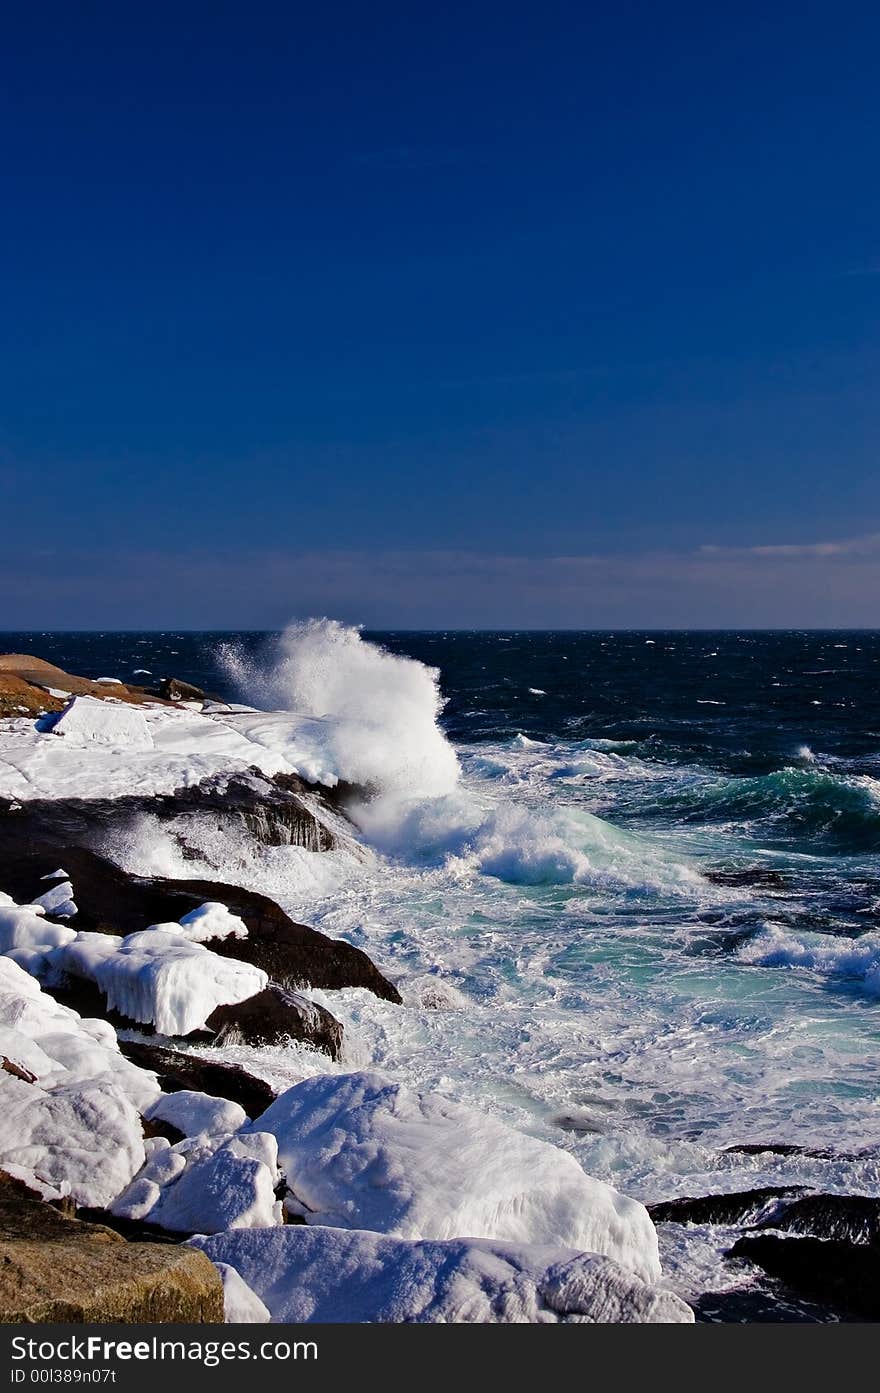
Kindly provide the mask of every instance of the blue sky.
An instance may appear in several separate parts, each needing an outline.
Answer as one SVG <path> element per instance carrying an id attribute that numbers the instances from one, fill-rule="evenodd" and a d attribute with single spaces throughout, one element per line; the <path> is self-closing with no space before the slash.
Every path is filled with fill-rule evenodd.
<path id="1" fill-rule="evenodd" d="M 877 390 L 880 259 L 877 66 L 880 14 L 868 5 L 494 4 L 308 6 L 256 4 L 32 5 L 6 15 L 0 68 L 0 511 L 0 627 L 275 626 L 295 614 L 326 612 L 373 626 L 874 625 L 880 613 L 880 395 Z"/>

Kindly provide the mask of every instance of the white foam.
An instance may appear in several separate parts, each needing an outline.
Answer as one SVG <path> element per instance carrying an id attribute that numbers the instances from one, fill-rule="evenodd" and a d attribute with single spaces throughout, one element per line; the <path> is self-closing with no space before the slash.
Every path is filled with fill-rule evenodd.
<path id="1" fill-rule="evenodd" d="M 870 932 L 857 939 L 808 933 L 794 934 L 775 926 L 769 926 L 742 946 L 739 956 L 743 962 L 763 966 L 776 966 L 805 969 L 825 979 L 839 979 L 856 987 L 866 995 L 873 997 L 880 996 L 880 933 Z"/>
<path id="2" fill-rule="evenodd" d="M 227 648 L 225 665 L 247 697 L 258 700 L 261 705 L 287 710 L 326 725 L 311 730 L 312 739 L 324 753 L 324 762 L 340 779 L 379 790 L 384 794 L 408 798 L 437 797 L 452 790 L 458 778 L 457 756 L 437 724 L 442 705 L 437 671 L 413 659 L 395 655 L 363 639 L 358 629 L 329 619 L 313 619 L 288 626 L 270 657 L 260 665 Z"/>

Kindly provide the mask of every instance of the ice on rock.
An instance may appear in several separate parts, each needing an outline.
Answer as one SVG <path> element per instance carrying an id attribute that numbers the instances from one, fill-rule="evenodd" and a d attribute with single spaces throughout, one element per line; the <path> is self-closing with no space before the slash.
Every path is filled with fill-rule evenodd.
<path id="1" fill-rule="evenodd" d="M 57 1085 L 49 1091 L 5 1074 L 0 1080 L 0 1166 L 15 1165 L 57 1188 L 63 1184 L 78 1204 L 99 1207 L 107 1205 L 138 1169 L 144 1156 L 139 1114 L 121 1087 L 105 1077 Z"/>
<path id="2" fill-rule="evenodd" d="M 72 884 L 68 879 L 63 879 L 54 884 L 48 889 L 32 901 L 32 905 L 41 907 L 44 913 L 60 918 L 73 918 L 78 912 L 74 899 L 74 893 Z"/>
<path id="3" fill-rule="evenodd" d="M 153 1151 L 134 1180 L 110 1207 L 116 1216 L 155 1223 L 171 1231 L 187 1233 L 214 1233 L 237 1228 L 259 1228 L 279 1225 L 283 1219 L 282 1205 L 275 1195 L 277 1180 L 277 1150 L 273 1137 L 260 1138 L 254 1147 L 255 1136 L 214 1138 L 204 1135 Z"/>
<path id="4" fill-rule="evenodd" d="M 252 1289 L 245 1283 L 236 1269 L 225 1263 L 219 1262 L 214 1263 L 220 1273 L 224 1291 L 224 1318 L 226 1323 L 268 1323 L 271 1318 L 269 1310 Z"/>
<path id="5" fill-rule="evenodd" d="M 75 1011 L 56 1002 L 40 988 L 39 984 L 7 955 L 0 958 L 0 1037 L 2 1052 L 34 1074 L 41 1086 L 51 1089 L 57 1085 L 105 1078 L 120 1088 L 139 1112 L 151 1105 L 161 1093 L 155 1074 L 131 1063 L 120 1051 L 113 1028 L 106 1021 L 81 1018 Z"/>
<path id="6" fill-rule="evenodd" d="M 74 930 L 48 921 L 44 916 L 43 906 L 31 905 L 19 906 L 11 904 L 0 906 L 0 953 L 7 954 L 13 949 L 24 948 L 46 952 L 72 941 L 76 935 Z"/>
<path id="7" fill-rule="evenodd" d="M 660 1277 L 657 1234 L 645 1207 L 586 1174 L 571 1155 L 547 1143 L 512 1130 L 488 1116 L 436 1095 L 417 1093 L 376 1073 L 312 1077 L 286 1091 L 250 1126 L 256 1131 L 273 1133 L 278 1140 L 280 1165 L 292 1194 L 287 1206 L 311 1224 L 372 1230 L 411 1239 L 469 1236 L 525 1243 L 548 1243 L 606 1255 L 650 1282 Z"/>
<path id="8" fill-rule="evenodd" d="M 177 923 L 157 925 L 123 938 L 104 934 L 84 932 L 58 951 L 55 962 L 62 970 L 95 982 L 106 995 L 108 1007 L 117 1010 L 134 1021 L 153 1024 L 158 1032 L 167 1035 L 185 1035 L 202 1027 L 217 1006 L 244 1001 L 263 990 L 269 978 L 259 968 L 214 954 L 204 946 L 187 938 Z"/>
<path id="9" fill-rule="evenodd" d="M 195 1137 L 202 1133 L 210 1135 L 228 1135 L 237 1131 L 247 1123 L 247 1115 L 242 1107 L 237 1103 L 193 1090 L 181 1090 L 172 1094 L 164 1095 L 155 1102 L 145 1114 L 147 1121 L 161 1120 L 174 1126 L 187 1137 Z"/>
<path id="10" fill-rule="evenodd" d="M 153 749 L 153 739 L 143 714 L 134 707 L 123 704 L 110 703 L 94 697 L 79 695 L 72 698 L 62 712 L 42 719 L 41 729 L 65 738 L 74 743 L 83 745 L 94 744 L 135 749 Z"/>
<path id="11" fill-rule="evenodd" d="M 187 938 L 193 941 L 202 942 L 211 939 L 224 939 L 228 937 L 245 938 L 248 934 L 247 926 L 241 918 L 233 913 L 222 903 L 209 901 L 184 915 L 179 922 Z"/>
<path id="12" fill-rule="evenodd" d="M 31 1183 L 73 1196 L 80 1205 L 105 1206 L 131 1179 L 145 1159 L 139 1110 L 149 1106 L 160 1093 L 155 1075 L 137 1068 L 121 1055 L 112 1030 L 103 1022 L 86 1021 L 42 992 L 38 983 L 8 957 L 0 957 L 0 1051 L 36 1077 L 33 1083 L 0 1071 L 0 1166 Z"/>
<path id="13" fill-rule="evenodd" d="M 191 1240 L 215 1262 L 230 1265 L 248 1288 L 267 1306 L 272 1322 L 369 1323 L 555 1323 L 692 1323 L 692 1310 L 670 1291 L 649 1286 L 609 1258 L 556 1246 L 511 1244 L 464 1238 L 441 1241 L 413 1241 L 370 1232 L 314 1226 L 286 1226 L 265 1231 L 229 1232 Z"/>

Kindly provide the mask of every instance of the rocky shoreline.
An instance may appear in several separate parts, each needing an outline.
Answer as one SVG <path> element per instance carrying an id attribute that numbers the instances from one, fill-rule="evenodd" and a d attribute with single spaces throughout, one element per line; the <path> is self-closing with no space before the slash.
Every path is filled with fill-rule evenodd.
<path id="1" fill-rule="evenodd" d="M 328 854 L 346 837 L 345 805 L 353 790 L 310 783 L 292 772 L 247 764 L 237 755 L 230 766 L 183 785 L 117 794 L 44 796 L 0 798 L 0 1048 L 5 1121 L 0 1128 L 4 1244 L 25 1298 L 0 1285 L 0 1320 L 221 1320 L 226 1290 L 226 1319 L 688 1321 L 694 1313 L 660 1281 L 655 1224 L 710 1226 L 730 1232 L 730 1262 L 763 1270 L 767 1282 L 752 1289 L 752 1316 L 736 1315 L 736 1292 L 695 1302 L 698 1320 L 761 1318 L 760 1304 L 790 1306 L 796 1319 L 872 1319 L 878 1315 L 880 1201 L 777 1190 L 669 1201 L 646 1209 L 587 1176 L 567 1152 L 520 1135 L 444 1099 L 410 1092 L 377 1074 L 346 1072 L 344 1024 L 308 993 L 361 989 L 404 1011 L 399 989 L 361 949 L 292 920 L 269 896 L 224 881 L 131 873 L 106 854 L 108 827 L 123 831 L 148 814 L 185 848 L 193 831 Z M 121 707 L 171 722 L 184 710 L 206 722 L 217 705 L 187 683 L 172 679 L 155 691 L 76 678 L 26 655 L 0 656 L 0 716 L 74 749 L 111 748 L 125 762 L 125 728 L 144 748 L 151 729 L 112 724 Z M 290 1042 L 327 1056 L 327 1070 L 277 1096 L 268 1082 L 210 1053 L 231 1040 L 253 1047 Z M 102 1304 L 89 1303 L 85 1274 L 101 1269 Z M 52 1285 L 51 1271 L 73 1274 L 63 1294 Z M 344 1288 L 347 1316 L 332 1306 Z"/>

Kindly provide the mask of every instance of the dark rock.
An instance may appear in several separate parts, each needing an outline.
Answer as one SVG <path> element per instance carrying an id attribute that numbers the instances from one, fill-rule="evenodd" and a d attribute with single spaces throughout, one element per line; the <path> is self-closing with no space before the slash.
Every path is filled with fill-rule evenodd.
<path id="1" fill-rule="evenodd" d="M 783 1232 L 830 1240 L 839 1240 L 857 1244 L 880 1244 L 880 1198 L 826 1194 L 807 1194 L 786 1203 L 780 1214 L 763 1218 L 756 1226 L 760 1228 L 770 1227 Z"/>
<path id="2" fill-rule="evenodd" d="M 151 1119 L 141 1118 L 142 1135 L 147 1139 L 161 1137 L 168 1141 L 172 1146 L 185 1139 L 186 1134 L 174 1125 L 159 1118 Z"/>
<path id="3" fill-rule="evenodd" d="M 783 872 L 759 864 L 750 866 L 724 867 L 703 871 L 706 880 L 723 886 L 736 887 L 757 888 L 773 892 L 790 892 L 792 888 L 790 880 Z"/>
<path id="4" fill-rule="evenodd" d="M 734 1154 L 751 1155 L 772 1154 L 785 1157 L 798 1156 L 814 1159 L 828 1159 L 853 1160 L 858 1159 L 860 1152 L 838 1152 L 825 1148 L 814 1148 L 787 1143 L 748 1143 L 725 1148 L 723 1154 Z"/>
<path id="5" fill-rule="evenodd" d="M 230 777 L 209 778 L 196 785 L 167 794 L 144 797 L 134 795 L 111 799 L 29 800 L 20 806 L 8 800 L 0 800 L 4 846 L 50 845 L 84 847 L 100 852 L 110 826 L 124 833 L 148 816 L 168 825 L 184 856 L 199 859 L 200 832 L 221 833 L 231 850 L 251 841 L 270 846 L 296 845 L 317 853 L 335 848 L 337 839 L 321 817 L 322 797 L 297 779 L 297 790 L 289 786 L 291 775 L 283 787 L 256 769 Z"/>
<path id="6" fill-rule="evenodd" d="M 400 994 L 362 950 L 291 920 L 274 901 L 261 894 L 214 881 L 196 880 L 172 880 L 132 875 L 96 853 L 73 844 L 52 844 L 38 849 L 9 834 L 7 825 L 16 815 L 0 821 L 0 887 L 24 903 L 41 890 L 40 877 L 63 864 L 73 882 L 78 915 L 67 923 L 74 928 L 127 935 L 157 923 L 177 920 L 206 901 L 220 901 L 243 920 L 248 929 L 248 938 L 209 941 L 212 951 L 261 967 L 272 979 L 286 985 L 335 989 L 354 986 L 367 988 L 380 998 L 399 1003 Z"/>
<path id="7" fill-rule="evenodd" d="M 155 1045 L 119 1039 L 119 1047 L 123 1054 L 137 1066 L 155 1072 L 162 1090 L 167 1093 L 185 1090 L 193 1090 L 238 1103 L 252 1120 L 257 1117 L 275 1100 L 275 1092 L 268 1083 L 250 1074 L 240 1065 L 216 1062 L 192 1054 L 179 1052 Z"/>
<path id="8" fill-rule="evenodd" d="M 342 1024 L 324 1007 L 273 983 L 261 992 L 243 1002 L 217 1007 L 207 1021 L 207 1028 L 215 1033 L 218 1042 L 237 1038 L 251 1046 L 280 1044 L 289 1039 L 308 1044 L 337 1060 L 340 1054 L 343 1034 Z"/>
<path id="9" fill-rule="evenodd" d="M 791 1186 L 787 1187 L 767 1187 L 747 1191 L 696 1197 L 683 1197 L 647 1206 L 654 1223 L 669 1222 L 685 1224 L 732 1225 L 752 1223 L 757 1221 L 769 1207 L 775 1213 L 781 1201 L 803 1193 L 803 1187 Z"/>
<path id="10" fill-rule="evenodd" d="M 192 684 L 173 677 L 162 679 L 159 688 L 159 695 L 168 701 L 205 701 L 205 695 L 203 690 Z"/>
<path id="11" fill-rule="evenodd" d="M 209 1017 L 203 1030 L 193 1032 L 186 1038 L 211 1044 L 238 1039 L 249 1045 L 276 1044 L 291 1040 L 307 1044 L 328 1054 L 334 1059 L 339 1057 L 344 1027 L 329 1011 L 299 994 L 275 984 L 271 984 L 262 991 L 242 1002 L 218 1007 Z M 56 1000 L 87 1018 L 104 1018 L 118 1030 L 136 1029 L 145 1034 L 153 1034 L 151 1025 L 134 1021 L 107 1007 L 105 996 L 94 984 L 82 979 L 68 977 L 61 985 L 44 984 L 44 989 Z M 215 1096 L 228 1097 L 226 1092 L 215 1092 Z"/>
<path id="12" fill-rule="evenodd" d="M 727 1253 L 730 1258 L 747 1260 L 809 1299 L 830 1302 L 846 1311 L 871 1319 L 880 1319 L 880 1246 L 875 1244 L 851 1243 L 840 1240 L 823 1240 L 811 1237 L 779 1237 L 769 1234 L 741 1237 Z"/>

